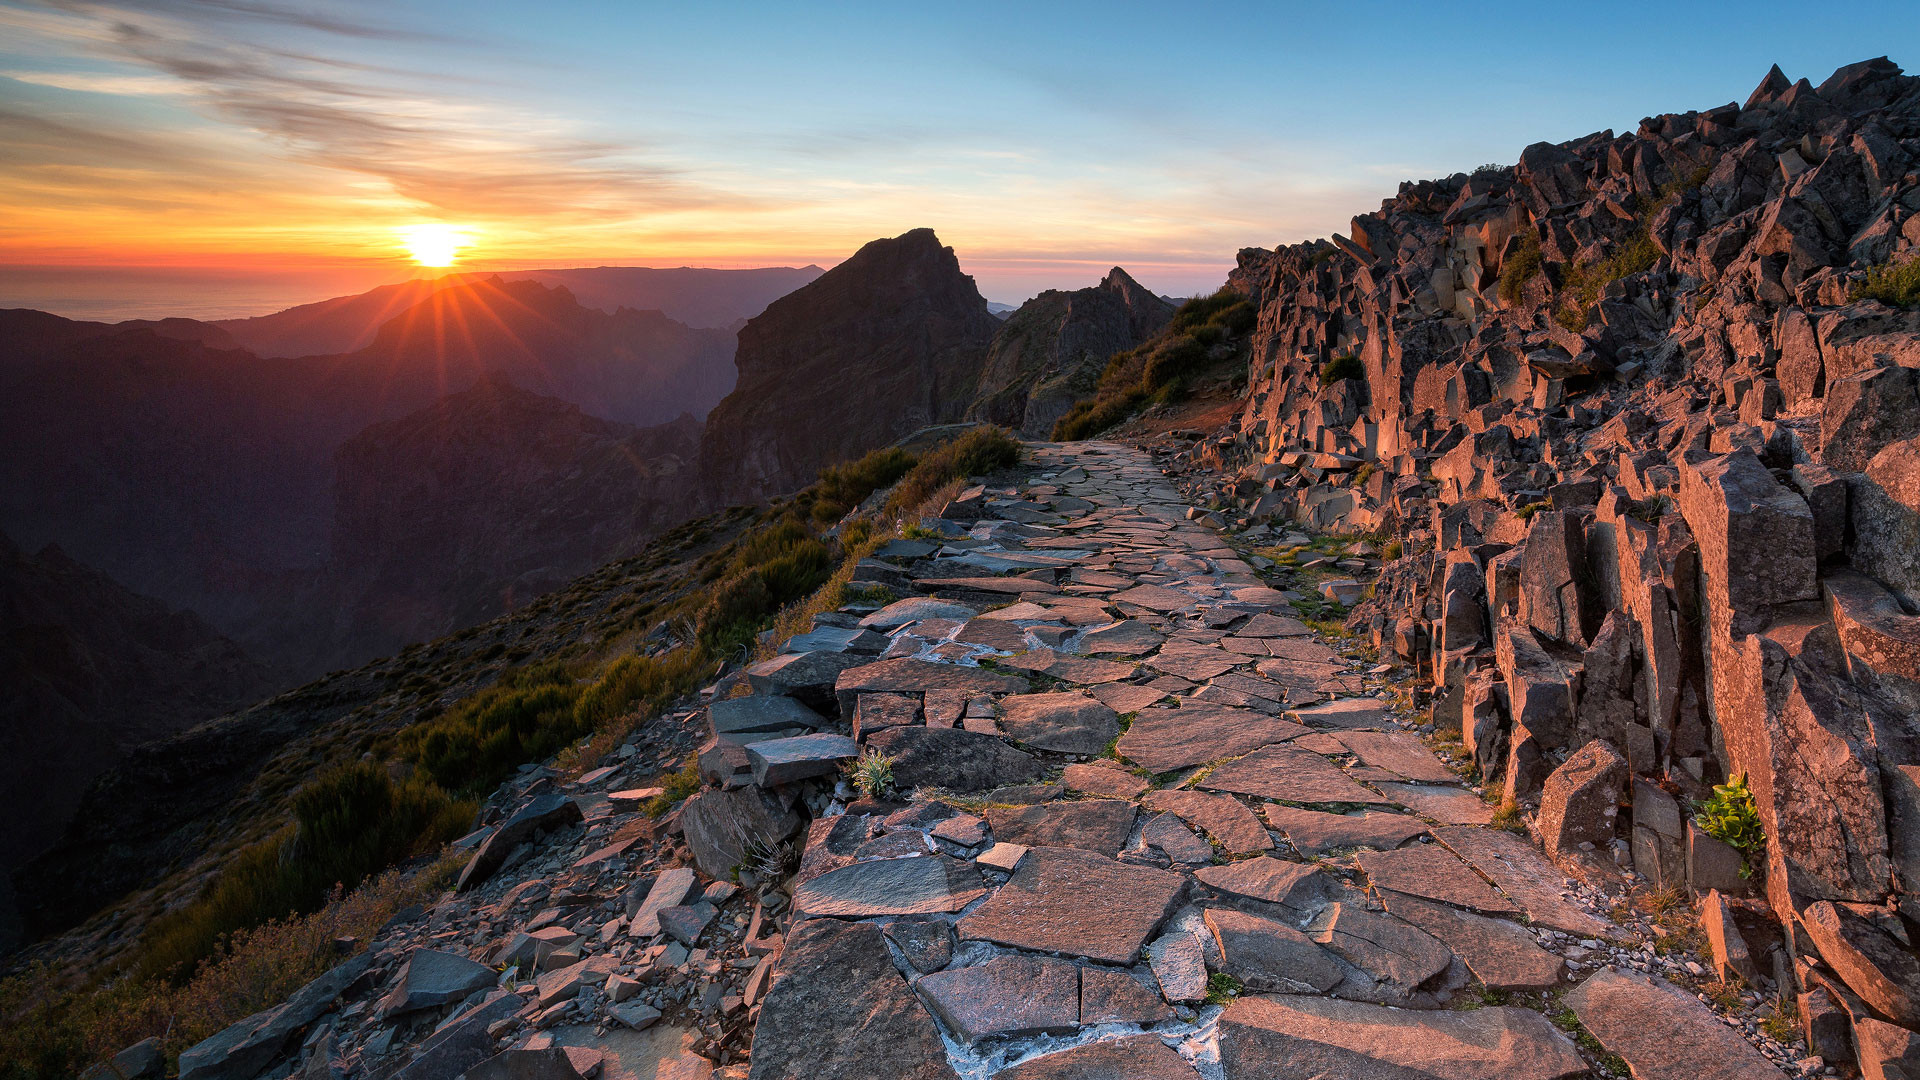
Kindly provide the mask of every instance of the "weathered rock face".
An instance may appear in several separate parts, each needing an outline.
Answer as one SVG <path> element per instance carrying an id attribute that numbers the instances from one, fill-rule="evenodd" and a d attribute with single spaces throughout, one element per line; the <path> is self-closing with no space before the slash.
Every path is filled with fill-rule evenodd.
<path id="1" fill-rule="evenodd" d="M 1165 326 L 1174 307 L 1134 281 L 1123 269 L 1116 267 L 1097 286 L 1069 292 L 1048 289 L 1011 314 L 993 341 L 981 373 L 977 392 L 966 417 L 1011 428 L 1028 438 L 1048 439 L 1055 422 L 1083 398 L 1091 395 L 1109 358 L 1137 345 Z"/>
<path id="2" fill-rule="evenodd" d="M 968 275 L 961 274 L 956 256 L 927 228 L 875 241 L 814 281 L 775 302 L 741 329 L 736 357 L 739 377 L 735 390 L 710 413 L 702 447 L 702 474 L 717 496 L 726 500 L 747 500 L 796 489 L 812 479 L 823 466 L 854 458 L 925 426 L 960 420 L 977 386 L 987 348 L 1000 328 Z"/>

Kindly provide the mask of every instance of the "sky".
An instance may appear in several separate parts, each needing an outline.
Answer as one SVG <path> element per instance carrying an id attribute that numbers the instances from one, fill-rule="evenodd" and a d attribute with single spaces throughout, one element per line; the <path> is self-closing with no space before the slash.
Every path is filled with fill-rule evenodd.
<path id="1" fill-rule="evenodd" d="M 1634 127 L 1642 116 L 1743 101 L 1773 63 L 1817 83 L 1840 64 L 1883 54 L 1920 64 L 1920 4 L 1662 4 L 1291 3 L 760 4 L 457 0 L 0 0 L 0 300 L 87 314 L 247 315 L 418 275 L 404 229 L 437 224 L 459 235 L 459 269 L 595 265 L 833 265 L 872 238 L 932 226 L 990 299 L 1014 303 L 1046 288 L 1084 288 L 1116 264 L 1163 294 L 1190 295 L 1218 287 L 1241 249 L 1327 236 L 1393 193 L 1398 183 L 1515 161 L 1524 145 Z"/>

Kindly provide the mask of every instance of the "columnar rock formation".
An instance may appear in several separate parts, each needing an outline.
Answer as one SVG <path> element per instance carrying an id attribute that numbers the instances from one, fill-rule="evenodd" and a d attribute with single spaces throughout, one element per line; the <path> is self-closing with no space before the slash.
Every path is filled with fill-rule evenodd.
<path id="1" fill-rule="evenodd" d="M 1809 979 L 1834 978 L 1881 1020 L 1920 1020 L 1875 998 L 1876 987 L 1905 979 L 1905 921 L 1920 914 L 1920 312 L 1862 297 L 1871 269 L 1920 256 L 1920 84 L 1883 59 L 1845 66 L 1818 87 L 1771 72 L 1745 104 L 1645 119 L 1637 131 L 1527 147 L 1517 167 L 1410 184 L 1332 241 L 1242 252 L 1230 284 L 1260 304 L 1245 410 L 1234 427 L 1188 456 L 1230 470 L 1220 505 L 1239 521 L 1275 519 L 1400 539 L 1405 549 L 1355 618 L 1383 646 L 1430 665 L 1436 725 L 1458 729 L 1480 767 L 1522 801 L 1546 796 L 1538 830 L 1570 867 L 1621 860 L 1656 881 L 1737 890 L 1685 808 L 1717 780 L 1746 776 L 1768 841 L 1754 878 Z M 1356 357 L 1361 378 L 1323 380 L 1333 360 Z"/>
<path id="2" fill-rule="evenodd" d="M 1138 345 L 1167 324 L 1174 307 L 1133 280 L 1123 269 L 1116 267 L 1096 286 L 1069 292 L 1048 289 L 1010 315 L 989 350 L 981 376 L 979 394 L 967 412 L 967 418 L 1002 425 L 1030 438 L 1048 438 L 1056 421 L 1081 399 L 1092 395 L 1105 364 L 1115 354 Z"/>
<path id="3" fill-rule="evenodd" d="M 702 451 L 702 471 L 719 497 L 742 502 L 794 490 L 811 481 L 822 467 L 854 458 L 926 426 L 959 420 L 974 392 L 988 346 L 1000 326 L 952 252 L 928 229 L 917 229 L 894 238 L 873 241 L 820 278 L 778 300 L 740 330 L 736 359 L 739 375 L 734 391 L 710 413 Z"/>

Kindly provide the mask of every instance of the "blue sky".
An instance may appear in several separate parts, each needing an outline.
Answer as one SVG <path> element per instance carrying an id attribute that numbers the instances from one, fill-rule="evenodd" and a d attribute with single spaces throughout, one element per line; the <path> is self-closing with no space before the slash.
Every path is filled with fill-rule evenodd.
<path id="1" fill-rule="evenodd" d="M 319 266 L 383 281 L 409 272 L 395 229 L 438 221 L 467 230 L 466 266 L 832 264 L 869 238 L 933 226 L 994 300 L 1089 284 L 1118 263 L 1161 292 L 1188 293 L 1218 285 L 1238 248 L 1325 236 L 1391 194 L 1398 182 L 1513 161 L 1524 144 L 1634 126 L 1643 115 L 1742 101 L 1772 63 L 1817 83 L 1840 64 L 1883 54 L 1914 63 L 1920 4 L 1577 5 L 1371 4 L 723 5 L 518 2 L 285 3 L 280 0 L 0 0 L 0 263 L 22 266 L 171 265 L 310 275 Z"/>

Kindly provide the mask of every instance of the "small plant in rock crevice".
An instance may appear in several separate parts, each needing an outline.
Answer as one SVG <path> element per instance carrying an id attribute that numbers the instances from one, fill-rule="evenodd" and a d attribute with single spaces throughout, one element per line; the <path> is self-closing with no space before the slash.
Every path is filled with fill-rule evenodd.
<path id="1" fill-rule="evenodd" d="M 1742 876 L 1750 878 L 1765 849 L 1766 837 L 1757 813 L 1753 796 L 1743 773 L 1722 784 L 1715 786 L 1709 799 L 1695 803 L 1695 822 L 1704 832 L 1738 850 L 1743 856 Z"/>
<path id="2" fill-rule="evenodd" d="M 1226 1005 L 1231 1003 L 1242 993 L 1244 986 L 1241 980 L 1227 973 L 1217 972 L 1209 976 L 1205 1003 L 1209 1005 Z"/>
<path id="3" fill-rule="evenodd" d="M 845 768 L 850 784 L 865 798 L 879 798 L 890 792 L 894 786 L 893 759 L 876 750 L 868 749 L 857 758 L 847 763 Z"/>

